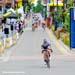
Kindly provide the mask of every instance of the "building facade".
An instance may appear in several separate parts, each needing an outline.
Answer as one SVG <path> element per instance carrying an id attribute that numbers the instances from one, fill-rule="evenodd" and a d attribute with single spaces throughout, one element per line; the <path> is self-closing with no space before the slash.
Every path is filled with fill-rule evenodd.
<path id="1" fill-rule="evenodd" d="M 6 5 L 7 4 L 11 6 L 13 6 L 14 2 L 14 0 L 0 0 L 0 6 L 5 7 Z"/>
<path id="2" fill-rule="evenodd" d="M 24 4 L 28 3 L 28 0 L 15 0 L 15 6 L 18 7 L 22 6 L 23 5 L 24 7 Z"/>

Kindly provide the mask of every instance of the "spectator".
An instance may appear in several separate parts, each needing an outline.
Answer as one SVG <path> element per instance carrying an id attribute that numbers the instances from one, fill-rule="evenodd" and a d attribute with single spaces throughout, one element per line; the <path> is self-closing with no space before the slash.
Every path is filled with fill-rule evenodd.
<path id="1" fill-rule="evenodd" d="M 10 22 L 11 22 L 9 18 L 6 19 L 6 24 L 10 24 Z"/>
<path id="2" fill-rule="evenodd" d="M 17 21 L 16 22 L 15 24 L 14 22 L 14 26 L 15 30 L 19 31 L 19 25 Z"/>

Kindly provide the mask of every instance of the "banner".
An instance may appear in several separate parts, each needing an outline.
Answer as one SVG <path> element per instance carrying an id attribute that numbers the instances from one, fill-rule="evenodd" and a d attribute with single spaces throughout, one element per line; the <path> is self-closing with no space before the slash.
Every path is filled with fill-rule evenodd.
<path id="1" fill-rule="evenodd" d="M 70 48 L 75 48 L 75 17 L 74 16 L 75 12 L 75 8 L 71 8 L 70 11 Z"/>
<path id="2" fill-rule="evenodd" d="M 57 3 L 57 2 L 58 1 L 58 3 L 61 3 L 63 2 L 63 0 L 51 0 L 50 3 Z"/>

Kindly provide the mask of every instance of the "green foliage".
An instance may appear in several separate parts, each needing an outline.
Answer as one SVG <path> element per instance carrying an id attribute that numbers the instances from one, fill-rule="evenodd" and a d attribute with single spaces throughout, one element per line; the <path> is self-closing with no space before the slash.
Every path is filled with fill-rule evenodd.
<path id="1" fill-rule="evenodd" d="M 54 31 L 54 25 L 51 26 L 52 31 Z"/>
<path id="2" fill-rule="evenodd" d="M 62 27 L 68 31 L 69 33 L 70 29 L 70 23 L 66 22 L 63 24 L 62 23 Z"/>
<path id="3" fill-rule="evenodd" d="M 41 0 L 38 0 L 37 3 L 36 7 L 35 8 L 36 13 L 37 12 L 41 12 L 42 7 L 43 7 L 41 3 Z"/>
<path id="4" fill-rule="evenodd" d="M 63 20 L 60 16 L 59 14 L 58 16 L 56 16 L 57 23 L 58 22 L 62 22 Z"/>
<path id="5" fill-rule="evenodd" d="M 65 33 L 61 35 L 61 38 L 65 45 L 69 46 L 70 44 L 70 42 L 69 33 Z"/>
<path id="6" fill-rule="evenodd" d="M 68 6 L 71 7 L 73 3 L 73 0 L 70 0 L 66 3 L 70 5 Z"/>
<path id="7" fill-rule="evenodd" d="M 63 20 L 62 16 L 61 18 L 62 12 L 62 8 L 60 7 L 58 7 L 57 11 L 54 12 L 54 15 L 56 16 L 54 16 L 57 21 L 58 22 L 62 22 Z"/>
<path id="8" fill-rule="evenodd" d="M 17 11 L 16 10 L 16 15 L 18 19 L 19 17 L 19 15 Z"/>
<path id="9" fill-rule="evenodd" d="M 70 14 L 68 12 L 67 15 L 65 15 L 66 22 L 69 22 L 70 24 Z"/>
<path id="10" fill-rule="evenodd" d="M 20 14 L 19 12 L 19 18 L 22 16 L 21 12 Z"/>
<path id="11" fill-rule="evenodd" d="M 66 11 L 64 17 L 65 15 L 65 23 L 61 26 L 64 28 L 69 32 L 70 30 L 70 14 L 67 12 Z"/>
<path id="12" fill-rule="evenodd" d="M 20 18 L 21 17 L 21 13 L 20 15 L 16 10 L 16 14 L 17 18 Z"/>
<path id="13" fill-rule="evenodd" d="M 32 10 L 35 6 L 34 3 L 31 3 L 31 8 Z"/>

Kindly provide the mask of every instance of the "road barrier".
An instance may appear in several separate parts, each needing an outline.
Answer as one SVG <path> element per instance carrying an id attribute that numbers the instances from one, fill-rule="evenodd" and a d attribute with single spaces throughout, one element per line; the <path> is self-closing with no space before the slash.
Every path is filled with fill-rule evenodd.
<path id="1" fill-rule="evenodd" d="M 12 32 L 8 34 L 8 36 L 6 36 L 6 35 L 3 31 L 2 39 L 0 39 L 0 54 L 4 52 L 4 49 L 10 48 L 11 46 L 16 44 L 20 36 L 20 35 L 15 29 L 15 32 L 14 30 L 12 34 Z M 3 17 L 5 17 L 11 13 L 6 13 L 8 14 L 4 14 Z M 28 23 L 28 22 L 29 21 L 25 22 Z M 7 32 L 6 30 L 5 32 Z M 7 27 L 8 29 L 8 26 Z M 1 34 L 0 33 L 0 35 L 1 35 Z"/>
<path id="2" fill-rule="evenodd" d="M 11 40 L 8 36 L 8 38 L 5 38 L 5 48 L 9 48 L 11 45 Z"/>
<path id="3" fill-rule="evenodd" d="M 18 41 L 19 37 L 19 33 L 16 33 L 17 39 Z"/>
<path id="4" fill-rule="evenodd" d="M 3 42 L 4 41 L 0 40 L 0 53 L 1 55 L 4 51 L 4 47 Z"/>
<path id="5" fill-rule="evenodd" d="M 16 34 L 12 36 L 13 45 L 17 43 L 17 35 Z"/>

